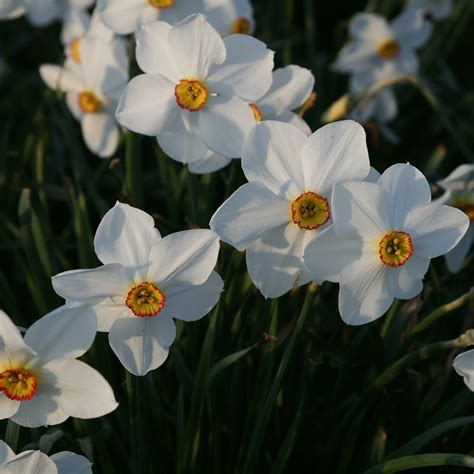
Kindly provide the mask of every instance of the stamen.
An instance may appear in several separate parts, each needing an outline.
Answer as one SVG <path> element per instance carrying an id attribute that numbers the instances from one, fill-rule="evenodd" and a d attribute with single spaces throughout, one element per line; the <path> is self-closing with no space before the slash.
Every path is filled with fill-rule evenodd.
<path id="1" fill-rule="evenodd" d="M 32 399 L 37 390 L 37 379 L 34 373 L 30 371 L 22 369 L 10 369 L 0 373 L 0 392 L 3 392 L 6 397 L 10 399 L 19 401 Z"/>
<path id="2" fill-rule="evenodd" d="M 327 199 L 313 192 L 304 192 L 292 203 L 291 208 L 292 221 L 302 229 L 313 230 L 325 224 L 330 219 L 330 214 L 329 205 Z"/>
<path id="3" fill-rule="evenodd" d="M 197 80 L 191 80 L 183 79 L 175 86 L 175 95 L 177 103 L 180 107 L 193 112 L 201 109 L 207 103 L 208 95 L 209 95 L 207 87 L 201 82 Z"/>
<path id="4" fill-rule="evenodd" d="M 379 255 L 382 262 L 386 265 L 396 267 L 403 265 L 409 260 L 413 253 L 413 246 L 411 238 L 409 234 L 401 231 L 393 231 L 384 236 L 379 243 Z"/>
<path id="5" fill-rule="evenodd" d="M 132 288 L 129 292 L 126 299 L 126 304 L 132 311 L 135 316 L 144 317 L 152 317 L 157 315 L 164 307 L 166 299 L 164 294 L 157 286 L 150 282 L 144 282 Z"/>

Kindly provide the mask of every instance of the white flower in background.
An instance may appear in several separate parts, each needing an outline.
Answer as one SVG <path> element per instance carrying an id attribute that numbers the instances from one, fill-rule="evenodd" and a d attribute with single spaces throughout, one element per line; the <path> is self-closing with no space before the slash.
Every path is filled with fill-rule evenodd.
<path id="1" fill-rule="evenodd" d="M 158 20 L 166 22 L 173 25 L 194 13 L 204 12 L 204 0 L 99 0 L 97 7 L 103 21 L 107 26 L 115 32 L 123 35 L 138 32 L 143 25 Z"/>
<path id="2" fill-rule="evenodd" d="M 253 8 L 249 0 L 206 0 L 204 12 L 208 20 L 223 37 L 236 33 L 245 34 L 253 34 L 255 27 L 255 23 L 253 13 Z"/>
<path id="3" fill-rule="evenodd" d="M 402 74 L 418 74 L 419 62 L 416 52 L 417 49 L 424 45 L 431 35 L 432 25 L 424 16 L 423 12 L 409 9 L 404 11 L 390 22 L 378 14 L 357 13 L 351 21 L 349 29 L 351 40 L 341 50 L 334 65 L 335 70 L 348 73 L 362 75 L 364 80 L 372 83 L 382 75 L 386 77 Z"/>
<path id="4" fill-rule="evenodd" d="M 91 7 L 95 0 L 2 0 L 0 3 L 0 19 L 13 19 L 26 14 L 28 21 L 33 25 L 37 27 L 42 27 L 47 25 L 56 20 L 62 21 L 67 14 L 70 8 L 76 8 L 85 9 Z"/>
<path id="5" fill-rule="evenodd" d="M 304 261 L 312 277 L 317 280 L 327 280 L 340 283 L 339 300 L 339 310 L 342 318 L 347 324 L 360 325 L 373 321 L 385 313 L 395 298 L 408 299 L 415 297 L 423 290 L 422 280 L 429 266 L 430 259 L 444 254 L 453 248 L 466 232 L 469 222 L 465 214 L 457 209 L 431 202 L 431 194 L 429 184 L 421 172 L 409 164 L 397 164 L 387 169 L 375 183 L 365 182 L 341 184 L 335 187 L 332 199 L 334 226 L 315 239 L 307 246 Z"/>
<path id="6" fill-rule="evenodd" d="M 145 73 L 132 79 L 125 90 L 118 107 L 116 116 L 120 124 L 136 132 L 156 137 L 161 147 L 171 158 L 184 163 L 190 163 L 204 157 L 209 150 L 228 158 L 240 157 L 243 143 L 248 131 L 255 121 L 252 111 L 248 104 L 256 101 L 268 91 L 272 83 L 273 53 L 261 42 L 247 35 L 232 35 L 222 39 L 201 13 L 189 17 L 175 26 L 162 22 L 149 23 L 136 35 L 137 45 L 136 56 L 138 64 Z"/>
<path id="7" fill-rule="evenodd" d="M 249 104 L 255 119 L 253 123 L 248 124 L 247 135 L 256 123 L 266 120 L 280 121 L 290 123 L 298 128 L 307 135 L 311 135 L 311 130 L 305 121 L 297 114 L 292 111 L 303 105 L 309 97 L 314 87 L 314 77 L 310 70 L 295 65 L 291 65 L 273 71 L 273 80 L 272 85 L 266 94 L 261 98 L 253 103 Z M 210 151 L 199 160 L 189 163 L 189 170 L 194 173 L 206 173 L 218 170 L 227 165 L 232 159 L 214 153 Z"/>
<path id="8" fill-rule="evenodd" d="M 188 321 L 193 321 L 202 318 L 216 305 L 223 288 L 222 278 L 213 270 L 216 263 L 219 250 L 218 236 L 210 230 L 191 230 L 175 233 L 163 238 L 155 228 L 153 218 L 143 211 L 119 202 L 105 215 L 96 232 L 94 243 L 97 256 L 104 265 L 94 269 L 68 271 L 53 277 L 53 286 L 56 292 L 68 300 L 86 302 L 95 310 L 99 331 L 109 331 L 109 340 L 111 347 L 126 369 L 136 375 L 143 375 L 163 364 L 168 355 L 169 347 L 177 336 L 173 318 Z"/>
<path id="9" fill-rule="evenodd" d="M 71 452 L 65 451 L 49 456 L 40 451 L 34 451 L 30 450 L 22 452 L 16 455 L 4 441 L 0 440 L 0 472 L 3 474 L 92 474 L 91 462 L 83 456 Z"/>
<path id="10" fill-rule="evenodd" d="M 302 262 L 303 252 L 312 238 L 331 225 L 333 215 L 331 196 L 334 184 L 363 179 L 369 174 L 369 161 L 364 129 L 354 121 L 343 121 L 324 126 L 308 137 L 297 128 L 287 123 L 268 121 L 256 125 L 250 133 L 245 144 L 242 157 L 242 168 L 249 183 L 243 185 L 222 204 L 212 217 L 210 225 L 222 239 L 242 251 L 246 250 L 247 267 L 252 280 L 264 296 L 273 298 L 281 296 L 296 285 L 302 285 L 311 280 Z"/>
<path id="11" fill-rule="evenodd" d="M 448 18 L 452 10 L 453 6 L 452 0 L 409 0 L 408 4 L 408 8 L 413 9 L 418 9 L 428 13 L 436 20 L 442 20 Z"/>
<path id="12" fill-rule="evenodd" d="M 474 241 L 474 164 L 463 164 L 455 169 L 448 177 L 437 183 L 446 191 L 436 202 L 448 204 L 461 210 L 468 216 L 470 222 L 468 230 L 457 246 L 445 255 L 445 258 L 448 269 L 453 273 L 459 272 L 471 248 Z"/>
<path id="13" fill-rule="evenodd" d="M 100 157 L 109 157 L 116 151 L 119 140 L 119 130 L 114 115 L 119 99 L 128 80 L 128 58 L 126 53 L 125 44 L 120 37 L 116 40 L 108 41 L 97 36 L 86 36 L 81 39 L 78 46 L 77 55 L 78 64 L 75 60 L 68 60 L 63 67 L 48 64 L 40 66 L 40 73 L 43 80 L 50 88 L 65 92 L 68 107 L 76 119 L 81 122 L 82 134 L 86 144 L 91 151 Z"/>
<path id="14" fill-rule="evenodd" d="M 457 373 L 462 376 L 466 385 L 470 390 L 474 392 L 474 349 L 463 352 L 455 358 L 453 362 L 453 366 Z"/>
<path id="15" fill-rule="evenodd" d="M 74 306 L 62 306 L 38 320 L 27 330 L 23 339 L 18 329 L 4 312 L 0 311 L 0 419 L 10 419 L 21 426 L 34 427 L 60 424 L 70 416 L 85 419 L 100 417 L 113 411 L 117 406 L 111 387 L 97 371 L 77 359 L 89 349 L 94 339 L 96 331 L 96 318 L 91 308 Z"/>

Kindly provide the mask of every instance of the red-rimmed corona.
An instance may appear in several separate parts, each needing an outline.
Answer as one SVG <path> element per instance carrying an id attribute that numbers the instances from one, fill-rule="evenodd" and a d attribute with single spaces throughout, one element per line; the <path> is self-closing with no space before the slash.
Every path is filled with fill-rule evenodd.
<path id="1" fill-rule="evenodd" d="M 205 84 L 199 80 L 191 79 L 182 79 L 175 87 L 175 95 L 177 104 L 182 108 L 194 112 L 199 110 L 206 105 L 209 93 Z"/>
<path id="2" fill-rule="evenodd" d="M 132 288 L 129 292 L 126 299 L 126 306 L 132 311 L 135 316 L 142 317 L 154 317 L 162 310 L 166 302 L 166 298 L 163 292 L 154 284 L 150 282 L 143 282 Z"/>
<path id="3" fill-rule="evenodd" d="M 38 384 L 36 375 L 29 370 L 21 368 L 14 369 L 9 369 L 0 373 L 0 391 L 9 399 L 18 401 L 31 400 L 37 392 Z"/>
<path id="4" fill-rule="evenodd" d="M 409 260 L 413 253 L 413 245 L 411 237 L 408 233 L 400 231 L 393 231 L 383 236 L 379 244 L 379 252 L 380 260 L 386 265 L 393 267 L 398 267 L 404 265 Z"/>
<path id="5" fill-rule="evenodd" d="M 154 7 L 158 9 L 168 9 L 174 6 L 175 0 L 148 0 L 149 4 Z"/>
<path id="6" fill-rule="evenodd" d="M 317 229 L 326 223 L 330 218 L 330 213 L 329 204 L 326 198 L 310 191 L 301 194 L 294 200 L 291 206 L 291 211 L 292 221 L 302 229 L 311 230 Z"/>

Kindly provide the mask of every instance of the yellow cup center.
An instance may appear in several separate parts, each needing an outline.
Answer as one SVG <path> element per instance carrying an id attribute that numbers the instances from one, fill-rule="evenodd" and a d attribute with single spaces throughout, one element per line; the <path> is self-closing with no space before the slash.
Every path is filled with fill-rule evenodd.
<path id="1" fill-rule="evenodd" d="M 208 89 L 201 81 L 195 80 L 182 79 L 175 87 L 175 95 L 177 103 L 180 107 L 193 112 L 201 109 L 206 103 L 208 99 Z"/>
<path id="2" fill-rule="evenodd" d="M 164 294 L 157 286 L 150 282 L 142 282 L 142 283 L 132 288 L 129 292 L 126 298 L 126 306 L 130 308 L 134 315 L 140 317 L 152 317 L 157 315 L 164 307 L 166 299 Z"/>
<path id="3" fill-rule="evenodd" d="M 94 113 L 99 110 L 101 105 L 100 101 L 95 94 L 91 91 L 82 91 L 78 96 L 78 102 L 79 106 L 83 112 L 88 113 Z"/>
<path id="4" fill-rule="evenodd" d="M 76 38 L 70 42 L 70 55 L 73 60 L 76 64 L 80 64 L 81 60 L 79 47 L 80 43 L 80 38 Z"/>
<path id="5" fill-rule="evenodd" d="M 385 59 L 389 59 L 394 57 L 398 55 L 400 50 L 400 46 L 398 42 L 392 39 L 388 39 L 379 44 L 378 51 L 379 56 Z"/>
<path id="6" fill-rule="evenodd" d="M 166 9 L 171 8 L 174 4 L 174 0 L 148 0 L 150 5 L 158 9 Z"/>
<path id="7" fill-rule="evenodd" d="M 384 237 L 380 240 L 379 247 L 379 255 L 382 262 L 386 265 L 393 267 L 398 267 L 404 265 L 409 260 L 413 253 L 413 247 L 412 240 L 409 234 L 401 231 L 393 231 L 383 236 Z"/>
<path id="8" fill-rule="evenodd" d="M 252 112 L 256 122 L 261 122 L 263 119 L 263 115 L 261 111 L 258 106 L 254 103 L 250 103 L 249 106 Z"/>
<path id="9" fill-rule="evenodd" d="M 326 223 L 330 217 L 330 211 L 327 199 L 313 192 L 304 192 L 297 197 L 293 202 L 291 206 L 291 214 L 293 223 L 297 225 L 302 229 L 311 230 L 316 229 Z"/>
<path id="10" fill-rule="evenodd" d="M 0 373 L 0 391 L 3 392 L 6 397 L 10 399 L 19 401 L 32 399 L 37 390 L 37 378 L 33 372 L 22 369 L 10 369 Z"/>
<path id="11" fill-rule="evenodd" d="M 250 34 L 251 28 L 251 24 L 249 19 L 244 17 L 239 17 L 233 21 L 232 26 L 232 33 L 237 34 L 237 33 L 242 34 Z"/>

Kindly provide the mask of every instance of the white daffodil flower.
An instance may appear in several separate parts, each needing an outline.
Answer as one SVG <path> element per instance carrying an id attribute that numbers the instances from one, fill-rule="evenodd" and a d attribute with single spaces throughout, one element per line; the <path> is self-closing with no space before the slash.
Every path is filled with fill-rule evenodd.
<path id="1" fill-rule="evenodd" d="M 247 135 L 256 123 L 266 120 L 282 121 L 294 125 L 307 135 L 311 135 L 311 130 L 305 121 L 297 114 L 292 111 L 303 105 L 310 95 L 314 87 L 315 80 L 313 75 L 310 70 L 295 65 L 291 65 L 273 71 L 273 80 L 272 85 L 266 94 L 261 98 L 253 103 L 248 103 L 256 120 L 248 125 Z M 189 171 L 199 174 L 213 172 L 226 166 L 232 159 L 214 153 L 210 150 L 199 160 L 189 163 Z"/>
<path id="2" fill-rule="evenodd" d="M 453 6 L 452 0 L 409 0 L 408 8 L 422 10 L 431 15 L 434 19 L 438 20 L 442 20 L 448 18 L 452 10 Z"/>
<path id="3" fill-rule="evenodd" d="M 56 20 L 62 21 L 67 14 L 70 8 L 76 8 L 85 9 L 90 7 L 94 2 L 94 0 L 3 0 L 0 3 L 0 19 L 14 19 L 26 14 L 28 21 L 33 25 L 37 27 L 42 27 L 47 25 Z"/>
<path id="4" fill-rule="evenodd" d="M 474 349 L 471 349 L 460 354 L 455 358 L 453 362 L 453 366 L 457 373 L 462 376 L 466 385 L 470 390 L 474 392 Z"/>
<path id="5" fill-rule="evenodd" d="M 138 64 L 145 73 L 132 79 L 125 90 L 116 113 L 117 120 L 124 126 L 138 133 L 156 137 L 161 147 L 171 158 L 184 163 L 190 163 L 204 157 L 209 149 L 227 158 L 240 157 L 243 143 L 249 129 L 255 122 L 254 116 L 248 104 L 256 101 L 266 93 L 272 84 L 273 54 L 263 43 L 248 35 L 232 35 L 222 39 L 201 13 L 189 17 L 173 27 L 165 22 L 147 23 L 136 36 L 137 43 L 136 56 Z"/>
<path id="6" fill-rule="evenodd" d="M 318 280 L 327 280 L 340 283 L 339 310 L 343 321 L 351 325 L 360 325 L 373 321 L 385 313 L 395 298 L 408 299 L 415 297 L 422 291 L 422 281 L 432 258 L 445 254 L 455 246 L 466 232 L 469 222 L 465 214 L 457 209 L 431 202 L 431 194 L 429 184 L 421 172 L 409 164 L 397 164 L 387 169 L 375 183 L 366 182 L 348 183 L 336 186 L 332 198 L 334 226 L 316 238 L 307 246 L 304 261 L 312 277 Z"/>
<path id="7" fill-rule="evenodd" d="M 216 234 L 209 230 L 191 230 L 175 233 L 162 238 L 154 225 L 153 218 L 145 212 L 118 202 L 104 217 L 97 230 L 94 242 L 96 254 L 104 265 L 94 269 L 69 271 L 53 276 L 53 286 L 57 293 L 68 300 L 87 302 L 94 310 L 97 317 L 98 330 L 108 332 L 111 347 L 126 369 L 136 375 L 143 375 L 163 364 L 168 355 L 169 347 L 177 336 L 173 318 L 188 321 L 193 321 L 202 318 L 216 305 L 223 288 L 222 278 L 213 270 L 216 263 L 219 250 L 219 241 Z"/>
<path id="8" fill-rule="evenodd" d="M 174 25 L 188 16 L 192 14 L 204 11 L 204 0 L 99 0 L 97 7 L 104 23 L 111 29 L 118 34 L 124 35 L 139 31 L 142 26 L 158 20 Z"/>
<path id="9" fill-rule="evenodd" d="M 463 164 L 455 169 L 448 177 L 438 183 L 446 192 L 436 202 L 448 204 L 461 210 L 468 216 L 470 222 L 468 230 L 457 246 L 445 255 L 446 264 L 450 272 L 457 273 L 461 268 L 471 248 L 474 241 L 474 164 Z"/>
<path id="10" fill-rule="evenodd" d="M 331 198 L 332 190 L 335 184 L 364 179 L 369 173 L 369 160 L 364 129 L 354 121 L 342 121 L 324 126 L 308 137 L 294 126 L 281 122 L 267 121 L 256 125 L 250 133 L 245 144 L 242 159 L 243 170 L 249 183 L 243 185 L 222 204 L 212 217 L 210 225 L 222 239 L 242 251 L 246 250 L 247 268 L 254 283 L 265 297 L 275 298 L 281 296 L 296 285 L 304 285 L 310 278 L 303 264 L 302 257 L 307 244 L 320 232 L 331 225 L 333 212 Z"/>
<path id="11" fill-rule="evenodd" d="M 431 34 L 432 25 L 424 16 L 422 11 L 408 9 L 389 22 L 383 17 L 377 14 L 357 13 L 351 21 L 349 29 L 352 40 L 341 49 L 334 65 L 334 69 L 341 72 L 356 74 L 363 76 L 363 80 L 373 84 L 380 75 L 387 77 L 402 74 L 417 74 L 419 66 L 419 61 L 415 51 L 425 44 Z"/>
<path id="12" fill-rule="evenodd" d="M 113 411 L 117 406 L 112 390 L 107 382 L 96 370 L 76 359 L 85 353 L 91 346 L 96 332 L 96 319 L 94 313 L 90 308 L 75 305 L 61 307 L 38 320 L 27 330 L 23 339 L 18 329 L 4 312 L 0 311 L 0 419 L 10 419 L 21 426 L 34 427 L 60 424 L 71 416 L 86 419 L 100 417 Z"/>
<path id="13" fill-rule="evenodd" d="M 40 73 L 43 80 L 49 87 L 66 93 L 66 101 L 69 109 L 74 116 L 81 124 L 83 138 L 87 146 L 94 154 L 104 158 L 110 157 L 116 151 L 119 140 L 119 129 L 116 122 L 114 113 L 120 97 L 128 79 L 128 59 L 124 42 L 119 38 L 109 41 L 97 35 L 87 36 L 80 39 L 77 48 L 77 57 L 73 60 L 68 60 L 63 67 L 48 64 L 40 66 Z"/>
<path id="14" fill-rule="evenodd" d="M 223 37 L 236 33 L 245 34 L 253 34 L 255 27 L 255 23 L 253 13 L 253 8 L 249 0 L 206 0 L 204 6 L 204 13 L 210 22 Z"/>
<path id="15" fill-rule="evenodd" d="M 88 459 L 83 456 L 67 451 L 60 452 L 51 456 L 48 456 L 40 451 L 34 451 L 30 450 L 22 452 L 16 455 L 4 441 L 0 440 L 0 474 L 92 474 L 92 465 Z"/>

